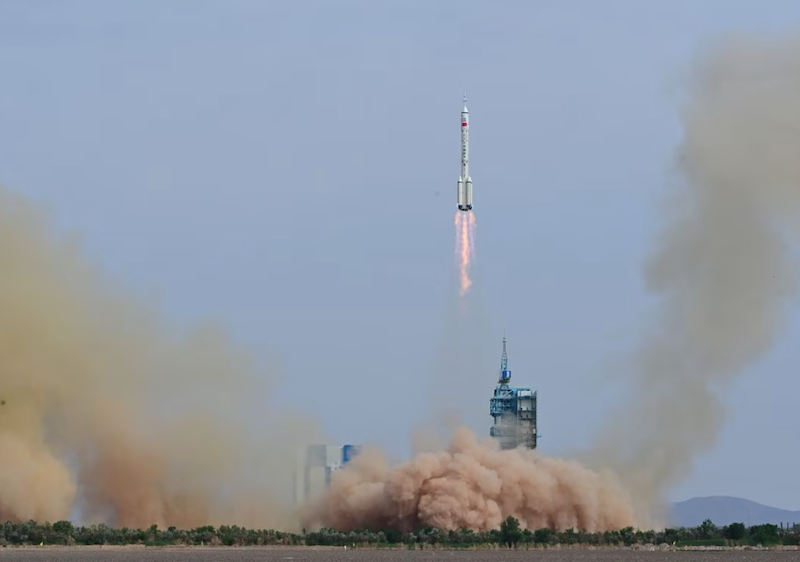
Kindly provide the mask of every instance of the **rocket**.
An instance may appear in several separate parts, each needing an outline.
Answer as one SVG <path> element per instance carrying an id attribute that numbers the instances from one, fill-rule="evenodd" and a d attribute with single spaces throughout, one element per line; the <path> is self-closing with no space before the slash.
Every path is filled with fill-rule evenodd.
<path id="1" fill-rule="evenodd" d="M 473 207 L 473 187 L 471 178 L 469 175 L 469 114 L 466 102 L 466 93 L 464 96 L 464 103 L 461 114 L 461 174 L 458 179 L 457 196 L 457 208 L 461 211 L 470 211 Z"/>

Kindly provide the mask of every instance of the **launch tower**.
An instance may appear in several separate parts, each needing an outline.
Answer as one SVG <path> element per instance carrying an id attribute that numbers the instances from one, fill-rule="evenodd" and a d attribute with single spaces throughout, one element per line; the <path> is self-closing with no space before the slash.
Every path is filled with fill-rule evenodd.
<path id="1" fill-rule="evenodd" d="M 537 393 L 528 388 L 518 388 L 510 386 L 511 378 L 511 372 L 508 367 L 508 359 L 506 345 L 506 338 L 504 337 L 499 381 L 493 396 L 490 400 L 490 414 L 494 419 L 494 423 L 490 430 L 490 435 L 499 441 L 501 449 L 512 449 L 522 446 L 529 449 L 535 449 L 537 445 Z"/>

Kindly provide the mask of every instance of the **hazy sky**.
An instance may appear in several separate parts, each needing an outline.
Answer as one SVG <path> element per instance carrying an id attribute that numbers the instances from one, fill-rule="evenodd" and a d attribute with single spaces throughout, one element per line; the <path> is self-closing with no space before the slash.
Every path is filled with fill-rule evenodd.
<path id="1" fill-rule="evenodd" d="M 410 433 L 426 404 L 447 300 L 454 290 L 453 219 L 459 163 L 459 115 L 463 91 L 468 91 L 471 115 L 471 172 L 475 187 L 479 290 L 488 311 L 492 368 L 437 397 L 442 403 L 463 402 L 465 424 L 488 436 L 488 406 L 505 329 L 515 383 L 539 390 L 541 451 L 557 455 L 585 445 L 622 390 L 604 378 L 634 342 L 648 304 L 640 271 L 661 222 L 657 210 L 680 136 L 679 107 L 685 74 L 699 50 L 729 31 L 785 32 L 800 23 L 800 4 L 794 0 L 414 1 L 52 1 L 0 0 L 0 183 L 46 205 L 65 229 L 80 232 L 94 261 L 138 294 L 155 297 L 177 323 L 218 320 L 260 357 L 278 357 L 286 381 L 281 398 L 325 420 L 325 426 L 339 442 L 381 443 L 394 455 L 408 455 Z M 800 335 L 797 321 L 776 351 L 737 382 L 727 402 L 733 413 L 718 448 L 701 459 L 694 477 L 674 493 L 675 500 L 695 495 L 728 494 L 800 510 L 800 451 L 791 445 L 800 350 L 789 343 Z"/>

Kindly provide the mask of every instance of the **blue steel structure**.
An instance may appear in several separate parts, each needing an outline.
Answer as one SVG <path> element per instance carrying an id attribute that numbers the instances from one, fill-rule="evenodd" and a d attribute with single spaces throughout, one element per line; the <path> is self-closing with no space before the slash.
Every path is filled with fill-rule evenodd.
<path id="1" fill-rule="evenodd" d="M 499 380 L 493 396 L 490 400 L 490 414 L 494 419 L 494 423 L 490 430 L 490 435 L 499 441 L 501 449 L 513 449 L 521 446 L 530 449 L 535 449 L 537 445 L 537 394 L 529 388 L 510 387 L 511 373 L 508 366 L 507 344 L 504 336 Z"/>

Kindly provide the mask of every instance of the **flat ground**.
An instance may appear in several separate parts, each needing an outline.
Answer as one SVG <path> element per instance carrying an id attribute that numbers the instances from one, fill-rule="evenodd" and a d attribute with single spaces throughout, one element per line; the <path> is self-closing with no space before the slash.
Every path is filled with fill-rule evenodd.
<path id="1" fill-rule="evenodd" d="M 128 562 L 140 561 L 151 562 L 254 562 L 269 561 L 314 562 L 347 562 L 443 561 L 492 562 L 506 562 L 540 560 L 547 562 L 587 562 L 594 561 L 609 562 L 618 560 L 634 562 L 639 560 L 673 562 L 752 562 L 800 562 L 800 551 L 670 551 L 660 552 L 617 550 L 580 550 L 516 551 L 501 550 L 487 551 L 407 551 L 359 550 L 323 548 L 286 549 L 280 548 L 215 548 L 191 547 L 187 548 L 85 547 L 37 547 L 33 548 L 0 548 L 0 561 L 63 562 L 93 561 Z"/>

